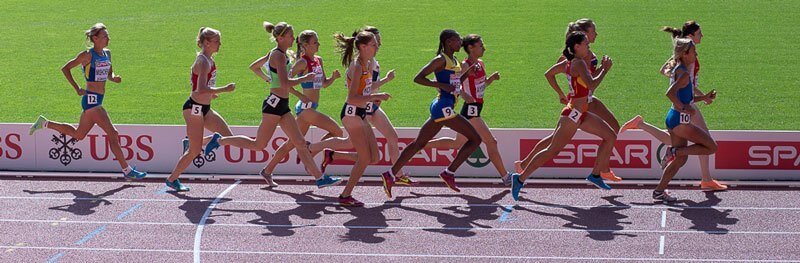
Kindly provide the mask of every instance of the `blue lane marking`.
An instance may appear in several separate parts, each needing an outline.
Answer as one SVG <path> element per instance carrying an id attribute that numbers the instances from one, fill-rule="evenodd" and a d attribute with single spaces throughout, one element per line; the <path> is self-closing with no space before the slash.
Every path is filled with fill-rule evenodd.
<path id="1" fill-rule="evenodd" d="M 66 254 L 66 252 L 62 252 L 55 255 L 48 260 L 47 263 L 54 263 L 58 262 L 58 260 Z"/>
<path id="2" fill-rule="evenodd" d="M 75 245 L 81 245 L 85 243 L 91 239 L 95 236 L 100 233 L 106 229 L 106 225 L 104 225 L 99 227 L 90 233 L 85 236 L 80 240 L 75 243 Z"/>
<path id="3" fill-rule="evenodd" d="M 498 220 L 501 222 L 504 222 L 509 221 L 510 218 L 509 217 L 512 211 L 514 206 L 512 205 L 507 205 L 505 206 L 504 207 L 504 212 L 503 212 Z"/>
<path id="4" fill-rule="evenodd" d="M 139 203 L 135 205 L 122 213 L 115 218 L 118 220 L 120 220 L 128 215 L 143 205 L 143 203 Z"/>

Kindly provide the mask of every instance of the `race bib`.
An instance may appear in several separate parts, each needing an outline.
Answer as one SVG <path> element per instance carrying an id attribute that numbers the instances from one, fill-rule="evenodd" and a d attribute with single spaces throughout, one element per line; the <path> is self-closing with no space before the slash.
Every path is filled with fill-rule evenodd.
<path id="1" fill-rule="evenodd" d="M 366 110 L 368 113 L 372 113 L 373 112 L 374 102 L 370 101 L 371 102 L 368 102 L 366 106 Z"/>
<path id="2" fill-rule="evenodd" d="M 460 87 L 461 87 L 460 75 L 459 77 L 458 74 L 451 74 L 450 77 L 450 85 L 456 88 L 456 89 Z"/>
<path id="3" fill-rule="evenodd" d="M 316 89 L 321 89 L 325 80 L 322 70 L 323 69 L 319 66 L 315 66 L 313 72 L 316 74 L 314 79 L 313 82 L 313 88 Z"/>
<path id="4" fill-rule="evenodd" d="M 313 102 L 308 102 L 304 103 L 301 103 L 300 108 L 304 110 L 307 109 L 312 108 L 313 104 Z"/>
<path id="5" fill-rule="evenodd" d="M 108 78 L 108 74 L 110 70 L 111 66 L 109 61 L 96 61 L 95 66 L 95 80 L 93 80 L 99 82 L 106 81 Z"/>
<path id="6" fill-rule="evenodd" d="M 356 116 L 356 110 L 357 108 L 355 106 L 347 104 L 345 108 L 345 116 Z"/>
<path id="7" fill-rule="evenodd" d="M 453 111 L 452 107 L 446 107 L 442 109 L 443 115 L 444 118 L 448 118 L 453 116 L 454 115 L 454 111 Z"/>
<path id="8" fill-rule="evenodd" d="M 474 117 L 478 117 L 479 113 L 478 108 L 478 106 L 474 105 L 468 105 L 467 108 L 467 116 Z"/>
<path id="9" fill-rule="evenodd" d="M 92 94 L 87 94 L 87 104 L 94 105 L 98 103 L 97 96 L 98 95 Z"/>
<path id="10" fill-rule="evenodd" d="M 680 124 L 689 124 L 691 120 L 691 115 L 689 114 L 684 113 L 680 113 Z"/>
<path id="11" fill-rule="evenodd" d="M 476 98 L 483 98 L 484 94 L 486 88 L 485 81 L 482 77 L 481 79 L 476 79 L 476 84 L 475 82 L 476 90 Z"/>
<path id="12" fill-rule="evenodd" d="M 268 105 L 273 108 L 276 108 L 278 103 L 279 103 L 280 99 L 280 98 L 273 94 L 271 94 L 267 99 L 267 105 Z"/>
<path id="13" fill-rule="evenodd" d="M 583 113 L 580 111 L 576 109 L 572 109 L 568 116 L 568 118 L 576 123 L 578 123 L 580 120 Z"/>
<path id="14" fill-rule="evenodd" d="M 211 76 L 209 80 L 208 79 L 208 84 L 207 84 L 209 88 L 214 87 L 216 87 L 216 70 L 215 70 L 211 72 Z"/>
<path id="15" fill-rule="evenodd" d="M 191 114 L 197 116 L 201 116 L 202 114 L 202 105 L 192 104 L 191 110 Z"/>

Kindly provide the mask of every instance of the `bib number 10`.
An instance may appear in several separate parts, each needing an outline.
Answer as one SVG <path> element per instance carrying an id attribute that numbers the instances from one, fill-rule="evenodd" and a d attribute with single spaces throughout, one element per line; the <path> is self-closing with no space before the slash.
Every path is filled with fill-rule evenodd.
<path id="1" fill-rule="evenodd" d="M 689 124 L 691 120 L 691 115 L 689 114 L 684 113 L 680 113 L 680 124 Z"/>

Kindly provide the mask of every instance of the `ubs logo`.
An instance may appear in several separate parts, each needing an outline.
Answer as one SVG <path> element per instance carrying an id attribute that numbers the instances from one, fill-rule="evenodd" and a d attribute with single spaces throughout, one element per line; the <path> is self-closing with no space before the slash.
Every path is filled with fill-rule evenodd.
<path id="1" fill-rule="evenodd" d="M 69 165 L 73 160 L 77 160 L 82 159 L 82 151 L 74 146 L 77 141 L 73 138 L 67 139 L 65 134 L 61 134 L 58 136 L 54 134 L 51 140 L 56 146 L 49 150 L 49 158 L 55 160 L 59 160 L 61 164 L 65 166 Z"/>

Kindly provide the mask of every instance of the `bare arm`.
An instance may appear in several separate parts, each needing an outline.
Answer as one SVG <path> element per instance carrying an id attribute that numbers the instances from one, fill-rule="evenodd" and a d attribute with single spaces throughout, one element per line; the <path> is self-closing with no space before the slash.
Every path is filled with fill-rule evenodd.
<path id="1" fill-rule="evenodd" d="M 333 82 L 337 79 L 341 77 L 341 75 L 339 71 L 338 70 L 334 70 L 331 77 L 329 79 L 327 76 L 324 69 L 324 64 L 321 57 L 320 59 L 319 57 L 320 65 L 322 67 L 323 77 L 324 81 L 323 82 L 322 88 L 326 88 L 333 84 Z"/>
<path id="2" fill-rule="evenodd" d="M 347 101 L 353 104 L 363 104 L 369 102 L 369 101 L 388 100 L 390 96 L 385 93 L 379 93 L 367 95 L 364 95 L 357 90 L 360 84 L 359 80 L 361 76 L 359 75 L 361 71 L 359 67 L 356 63 L 352 63 L 349 67 L 347 71 L 348 77 L 351 81 L 347 84 L 348 90 L 348 96 Z"/>
<path id="3" fill-rule="evenodd" d="M 109 70 L 109 76 L 112 76 L 108 79 L 111 81 L 116 83 L 120 83 L 121 81 L 121 76 L 114 74 L 113 68 L 113 64 L 112 64 Z M 109 60 L 111 60 L 111 53 L 112 52 L 108 51 Z"/>
<path id="4" fill-rule="evenodd" d="M 275 81 L 279 81 L 281 87 L 289 88 L 289 92 L 293 94 L 298 93 L 296 90 L 292 93 L 293 87 L 301 83 L 313 80 L 315 73 L 308 73 L 301 77 L 293 78 L 289 76 L 286 68 L 287 58 L 284 56 L 270 56 L 269 60 L 270 66 L 276 69 L 277 73 L 278 80 L 272 80 Z"/>
<path id="5" fill-rule="evenodd" d="M 393 68 L 392 70 L 389 71 L 384 78 L 378 80 L 377 82 L 373 83 L 373 88 L 376 90 L 380 89 L 380 87 L 389 82 L 393 80 L 395 76 L 395 72 Z"/>
<path id="6" fill-rule="evenodd" d="M 70 60 L 63 66 L 62 66 L 61 70 L 65 77 L 76 92 L 80 96 L 82 96 L 84 92 L 79 86 L 74 79 L 71 73 L 71 69 L 80 65 L 84 65 L 90 62 L 92 56 L 88 52 L 82 51 L 76 55 L 76 57 Z"/>
<path id="7" fill-rule="evenodd" d="M 208 75 L 211 69 L 209 63 L 206 58 L 198 56 L 195 61 L 194 65 L 192 67 L 192 71 L 198 76 L 197 83 L 197 88 L 196 92 L 203 94 L 208 93 L 213 94 L 217 94 L 225 92 L 230 92 L 234 90 L 236 84 L 230 83 L 223 87 L 208 87 Z"/>
<path id="8" fill-rule="evenodd" d="M 439 83 L 426 78 L 426 77 L 436 71 L 442 70 L 445 66 L 445 60 L 443 56 L 438 56 L 432 60 L 421 69 L 414 78 L 414 82 L 420 85 L 441 89 L 450 92 L 454 90 L 454 87 L 448 84 L 444 83 Z"/>
<path id="9" fill-rule="evenodd" d="M 678 90 L 683 87 L 689 84 L 690 78 L 685 70 L 679 69 L 675 73 L 678 77 L 676 81 L 672 82 L 667 91 L 665 95 L 667 96 L 672 103 L 674 108 L 678 110 L 683 112 L 687 108 L 685 104 L 682 103 L 678 97 Z"/>
<path id="10" fill-rule="evenodd" d="M 558 63 L 554 64 L 551 68 L 546 71 L 544 75 L 550 85 L 558 95 L 561 103 L 566 105 L 567 101 L 567 97 L 564 94 L 557 82 L 555 76 L 558 74 L 566 72 L 566 66 L 567 60 L 560 60 Z"/>
<path id="11" fill-rule="evenodd" d="M 269 77 L 266 74 L 262 69 L 262 68 L 266 63 L 269 57 L 269 55 L 265 55 L 265 56 L 259 58 L 250 64 L 249 68 L 259 77 L 266 82 L 269 83 L 270 81 Z"/>
<path id="12" fill-rule="evenodd" d="M 574 59 L 572 64 L 573 66 L 571 70 L 573 74 L 577 73 L 578 77 L 586 84 L 588 89 L 593 90 L 597 88 L 602 81 L 606 75 L 608 71 L 605 65 L 599 69 L 599 74 L 595 77 L 592 76 L 585 62 L 581 59 Z"/>

